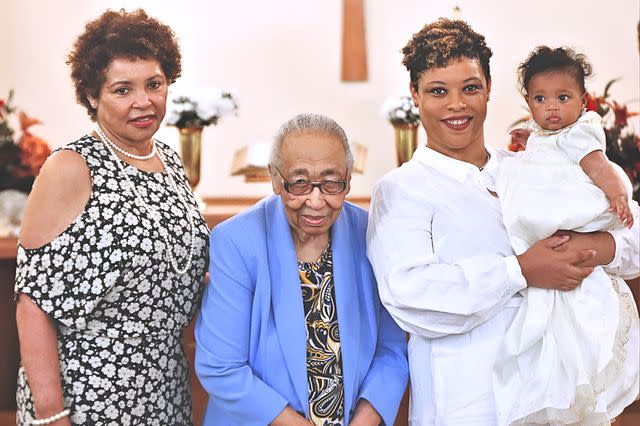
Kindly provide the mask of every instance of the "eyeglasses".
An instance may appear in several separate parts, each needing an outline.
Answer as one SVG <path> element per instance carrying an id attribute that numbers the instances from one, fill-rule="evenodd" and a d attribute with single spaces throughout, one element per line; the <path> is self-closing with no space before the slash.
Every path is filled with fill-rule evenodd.
<path id="1" fill-rule="evenodd" d="M 317 187 L 319 188 L 320 192 L 326 195 L 335 195 L 343 192 L 346 188 L 348 181 L 344 180 L 337 181 L 329 180 L 317 182 L 303 181 L 290 182 L 286 180 L 281 171 L 277 167 L 272 166 L 282 178 L 285 191 L 295 195 L 305 195 L 309 194 Z"/>

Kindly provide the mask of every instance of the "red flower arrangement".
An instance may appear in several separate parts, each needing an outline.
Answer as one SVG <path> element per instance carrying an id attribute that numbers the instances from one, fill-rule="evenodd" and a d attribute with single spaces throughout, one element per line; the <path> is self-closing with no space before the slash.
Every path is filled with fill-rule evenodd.
<path id="1" fill-rule="evenodd" d="M 634 200 L 640 200 L 640 136 L 628 123 L 629 118 L 637 115 L 640 113 L 629 111 L 627 105 L 619 103 L 609 98 L 609 89 L 617 79 L 612 79 L 606 85 L 602 96 L 597 96 L 592 93 L 587 93 L 587 100 L 586 111 L 596 111 L 602 118 L 606 141 L 606 154 L 609 160 L 619 165 L 627 174 L 633 186 L 633 196 Z M 516 128 L 510 132 L 511 137 L 508 149 L 515 152 L 525 149 L 527 139 L 530 131 L 520 128 Z M 513 123 L 511 127 L 516 127 L 522 123 L 530 120 L 530 115 Z"/>
<path id="2" fill-rule="evenodd" d="M 14 137 L 15 133 L 9 122 L 9 117 L 15 114 L 15 108 L 11 105 L 14 91 L 10 91 L 7 101 L 0 99 L 0 190 L 13 189 L 25 192 L 29 192 L 36 177 L 45 160 L 52 151 L 45 140 L 31 133 L 29 129 L 32 125 L 41 123 L 37 119 L 30 117 L 23 112 L 18 113 L 22 133 L 21 137 L 16 141 Z"/>

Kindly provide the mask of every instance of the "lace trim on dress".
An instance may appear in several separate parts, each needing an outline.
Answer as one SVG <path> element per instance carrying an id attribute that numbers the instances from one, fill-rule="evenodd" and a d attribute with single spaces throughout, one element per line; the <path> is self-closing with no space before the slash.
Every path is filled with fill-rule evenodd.
<path id="1" fill-rule="evenodd" d="M 594 378 L 593 385 L 585 384 L 577 387 L 574 403 L 567 409 L 547 408 L 540 410 L 512 423 L 512 425 L 546 424 L 553 425 L 571 425 L 590 426 L 611 425 L 611 420 L 606 412 L 596 411 L 597 401 L 598 396 L 606 390 L 608 385 L 614 382 L 622 373 L 627 355 L 625 346 L 629 340 L 633 319 L 638 316 L 635 308 L 635 304 L 629 293 L 620 291 L 620 287 L 616 278 L 611 277 L 612 286 L 619 298 L 619 322 L 612 350 L 612 358 L 602 371 L 598 377 Z"/>

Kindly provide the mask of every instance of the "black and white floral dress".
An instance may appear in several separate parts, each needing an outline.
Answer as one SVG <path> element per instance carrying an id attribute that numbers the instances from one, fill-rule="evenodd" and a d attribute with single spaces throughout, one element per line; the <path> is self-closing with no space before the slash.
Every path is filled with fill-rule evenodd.
<path id="1" fill-rule="evenodd" d="M 208 257 L 208 230 L 188 185 L 179 157 L 167 146 L 158 142 L 158 148 L 164 155 L 167 169 L 160 173 L 147 173 L 121 162 L 145 202 L 157 208 L 161 216 L 160 223 L 155 223 L 143 205 L 138 204 L 113 154 L 97 138 L 86 136 L 63 148 L 75 151 L 85 159 L 92 179 L 92 192 L 85 209 L 65 231 L 48 244 L 36 249 L 19 248 L 15 292 L 29 295 L 56 323 L 64 399 L 73 424 L 96 425 L 191 425 L 191 398 L 187 365 L 182 346 L 182 331 L 192 318 L 198 304 Z M 35 414 L 25 370 L 21 367 L 18 374 L 17 409 L 17 425 L 30 424 Z M 192 217 L 195 230 L 193 259 L 188 270 L 182 276 L 176 273 L 167 258 L 165 242 L 159 232 L 160 226 L 168 230 L 169 245 L 180 267 L 184 266 L 190 249 L 191 235 L 187 214 Z M 177 197 L 167 173 L 172 175 L 182 197 Z"/>

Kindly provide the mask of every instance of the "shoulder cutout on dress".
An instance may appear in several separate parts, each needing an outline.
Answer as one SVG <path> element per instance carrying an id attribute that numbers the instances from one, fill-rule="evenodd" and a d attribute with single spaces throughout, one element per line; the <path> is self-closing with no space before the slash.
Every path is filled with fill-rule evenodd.
<path id="1" fill-rule="evenodd" d="M 89 199 L 91 192 L 91 179 L 88 167 L 83 157 L 79 154 L 71 150 L 60 150 L 55 152 L 47 159 L 34 183 L 32 190 L 27 201 L 20 236 L 21 244 L 26 248 L 37 248 L 49 242 L 66 229 L 81 212 Z"/>

